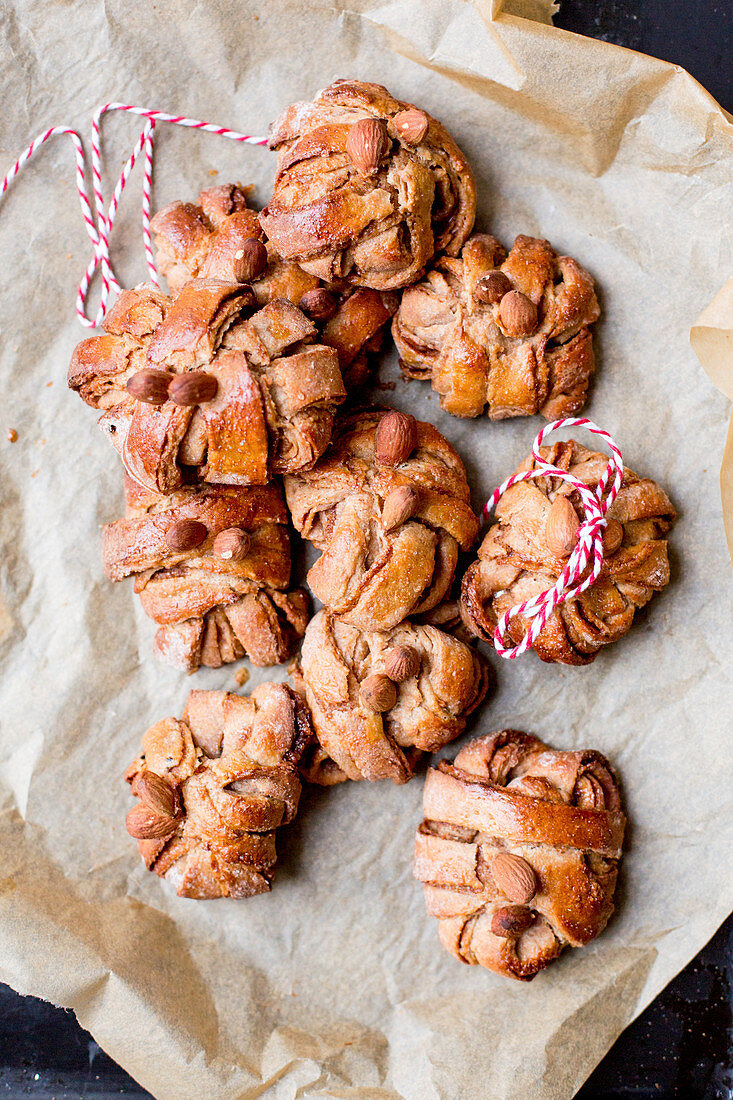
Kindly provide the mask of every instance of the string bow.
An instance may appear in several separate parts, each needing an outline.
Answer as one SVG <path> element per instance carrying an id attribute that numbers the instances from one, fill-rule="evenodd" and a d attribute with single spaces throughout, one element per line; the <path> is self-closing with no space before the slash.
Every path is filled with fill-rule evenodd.
<path id="1" fill-rule="evenodd" d="M 496 489 L 487 502 L 483 514 L 486 520 L 504 493 L 515 483 L 549 477 L 558 479 L 570 485 L 579 493 L 583 514 L 577 534 L 577 542 L 554 586 L 523 602 L 513 606 L 501 616 L 493 635 L 494 648 L 501 657 L 512 661 L 531 648 L 556 608 L 589 588 L 600 575 L 604 559 L 603 537 L 607 524 L 607 513 L 623 483 L 623 459 L 619 449 L 610 435 L 587 418 L 563 418 L 547 424 L 535 438 L 532 448 L 535 467 L 509 477 Z M 604 440 L 612 453 L 595 491 L 569 472 L 546 462 L 539 451 L 548 434 L 567 427 L 583 427 Z M 505 639 L 510 622 L 517 616 L 529 621 L 529 626 L 521 642 L 516 645 L 507 644 Z M 586 573 L 590 561 L 592 568 Z"/>

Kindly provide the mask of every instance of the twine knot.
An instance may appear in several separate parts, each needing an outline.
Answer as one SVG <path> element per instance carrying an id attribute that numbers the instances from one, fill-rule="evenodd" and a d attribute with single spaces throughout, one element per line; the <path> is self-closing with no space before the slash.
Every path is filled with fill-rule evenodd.
<path id="1" fill-rule="evenodd" d="M 512 661 L 531 648 L 555 609 L 568 600 L 578 596 L 595 582 L 600 574 L 604 559 L 603 537 L 607 524 L 607 513 L 623 483 L 623 459 L 619 449 L 610 435 L 587 418 L 563 418 L 550 423 L 539 432 L 531 448 L 535 468 L 511 476 L 496 489 L 485 506 L 483 515 L 486 520 L 504 493 L 515 483 L 547 477 L 556 478 L 572 486 L 579 493 L 583 514 L 577 533 L 577 541 L 555 585 L 530 599 L 513 606 L 501 616 L 493 635 L 494 648 L 501 657 Z M 572 474 L 545 461 L 539 451 L 547 436 L 558 429 L 568 427 L 583 427 L 604 440 L 611 452 L 608 463 L 594 491 Z M 530 623 L 521 642 L 516 645 L 506 644 L 506 635 L 511 619 L 521 616 Z M 590 571 L 585 573 L 590 562 Z"/>

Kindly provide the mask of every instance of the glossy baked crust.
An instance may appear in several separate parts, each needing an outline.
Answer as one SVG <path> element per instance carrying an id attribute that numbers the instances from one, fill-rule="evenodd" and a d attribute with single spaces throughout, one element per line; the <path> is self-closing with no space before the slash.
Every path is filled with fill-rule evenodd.
<path id="1" fill-rule="evenodd" d="M 440 256 L 421 282 L 405 290 L 392 326 L 404 373 L 413 378 L 430 379 L 443 408 L 457 416 L 476 417 L 486 411 L 491 420 L 540 413 L 549 420 L 573 414 L 584 406 L 595 361 L 589 326 L 600 316 L 592 277 L 572 258 L 558 255 L 548 241 L 518 235 L 508 256 L 496 238 L 475 234 L 464 246 L 461 257 Z M 537 320 L 531 335 L 510 335 L 500 316 L 500 300 L 490 303 L 482 299 L 480 280 L 495 270 L 506 275 L 505 289 L 522 292 L 537 308 Z"/>
<path id="2" fill-rule="evenodd" d="M 424 820 L 416 832 L 415 877 L 424 884 L 428 913 L 438 918 L 441 943 L 461 962 L 481 965 L 508 977 L 529 981 L 567 946 L 580 947 L 595 938 L 604 928 L 613 910 L 613 897 L 625 826 L 616 779 L 608 761 L 597 751 L 555 751 L 533 737 L 515 730 L 500 730 L 470 742 L 451 764 L 443 760 L 428 772 L 424 793 Z M 535 874 L 536 894 L 527 902 L 517 907 L 494 881 L 491 864 L 499 853 L 509 853 L 527 862 Z M 528 927 L 518 935 L 500 935 L 491 930 L 494 915 L 509 905 Z"/>
<path id="3" fill-rule="evenodd" d="M 246 697 L 219 691 L 191 691 L 182 719 L 166 718 L 152 726 L 143 737 L 142 753 L 125 774 L 142 807 L 153 813 L 153 826 L 166 835 L 137 840 L 146 867 L 170 882 L 181 896 L 198 899 L 225 897 L 242 898 L 270 891 L 276 859 L 275 830 L 295 818 L 301 789 L 297 766 L 312 733 L 306 709 L 300 697 L 285 685 L 264 683 Z M 151 805 L 142 779 L 150 772 L 169 785 L 172 814 L 161 813 L 160 803 Z M 139 811 L 128 816 L 128 829 L 136 833 L 132 820 Z"/>
<path id="4" fill-rule="evenodd" d="M 200 192 L 197 204 L 177 201 L 162 209 L 152 220 L 158 268 L 165 276 L 173 293 L 192 280 L 206 275 L 237 282 L 241 272 L 238 263 L 245 242 L 251 238 L 264 240 L 267 251 L 267 267 L 250 283 L 259 307 L 281 297 L 299 307 L 305 294 L 324 288 L 333 296 L 335 304 L 333 315 L 323 319 L 314 318 L 318 342 L 336 350 L 344 383 L 348 391 L 363 385 L 369 376 L 376 354 L 382 347 L 385 326 L 398 307 L 397 294 L 356 287 L 348 283 L 325 283 L 290 260 L 281 259 L 270 242 L 266 241 L 255 212 L 247 208 L 246 189 L 230 184 Z"/>
<path id="5" fill-rule="evenodd" d="M 284 485 L 294 527 L 323 553 L 307 575 L 314 594 L 341 619 L 363 630 L 389 630 L 407 617 L 430 610 L 443 600 L 453 580 L 459 548 L 468 549 L 478 534 L 478 521 L 470 506 L 469 489 L 463 464 L 453 448 L 431 424 L 417 421 L 417 446 L 407 460 L 394 467 L 378 464 L 375 455 L 375 431 L 386 410 L 367 409 L 339 419 L 329 451 L 310 471 L 286 477 Z M 387 494 L 406 485 L 417 492 L 417 507 L 410 519 L 387 531 L 382 512 Z"/>
<path id="6" fill-rule="evenodd" d="M 422 752 L 434 752 L 463 733 L 468 717 L 482 701 L 487 691 L 488 669 L 482 657 L 466 644 L 432 626 L 404 622 L 386 632 L 363 632 L 334 618 L 328 611 L 322 610 L 309 622 L 300 657 L 302 681 L 316 736 L 324 753 L 338 766 L 344 779 L 390 779 L 402 784 L 412 777 L 414 764 Z M 379 714 L 365 702 L 359 690 L 369 676 L 385 673 L 386 658 L 397 647 L 408 647 L 420 658 L 416 674 L 395 685 L 396 702 L 388 711 Z M 334 782 L 334 770 L 327 770 L 325 782 Z M 318 783 L 319 775 L 314 771 L 309 778 Z"/>
<path id="7" fill-rule="evenodd" d="M 256 211 L 247 206 L 247 189 L 234 184 L 226 184 L 201 191 L 197 203 L 174 201 L 155 214 L 150 225 L 156 249 L 156 265 L 167 281 L 172 294 L 178 293 L 188 282 L 198 278 L 214 278 L 230 283 L 239 281 L 241 252 L 244 242 L 251 239 L 265 240 Z M 288 265 L 293 268 L 292 275 L 297 276 L 296 265 Z"/>
<path id="8" fill-rule="evenodd" d="M 630 629 L 636 611 L 669 582 L 670 573 L 666 537 L 676 512 L 660 486 L 625 467 L 622 487 L 607 516 L 623 526 L 623 538 L 618 548 L 606 556 L 599 579 L 581 595 L 558 606 L 532 647 L 543 661 L 582 666 L 593 661 L 601 648 L 621 638 Z M 489 530 L 462 581 L 461 614 L 468 628 L 477 636 L 490 641 L 499 618 L 510 608 L 554 586 L 567 561 L 554 555 L 546 544 L 545 527 L 550 507 L 557 494 L 568 495 L 569 485 L 544 478 L 515 484 L 500 499 L 495 510 L 496 522 Z M 573 440 L 540 449 L 550 463 L 570 472 L 594 489 L 607 466 L 607 455 L 589 451 Z M 522 640 L 527 627 L 526 619 L 512 618 L 508 633 L 516 645 Z M 570 493 L 570 500 L 580 517 L 582 513 L 577 493 Z M 534 467 L 532 456 L 519 466 L 520 472 Z"/>
<path id="9" fill-rule="evenodd" d="M 378 290 L 401 288 L 415 281 L 436 252 L 458 253 L 472 228 L 475 214 L 475 184 L 469 164 L 441 123 L 426 115 L 427 131 L 417 144 L 408 143 L 395 129 L 394 117 L 411 106 L 395 99 L 380 85 L 352 80 L 338 80 L 317 94 L 313 101 L 293 104 L 271 126 L 270 147 L 278 151 L 278 170 L 272 198 L 259 217 L 266 234 L 280 256 L 295 261 L 312 274 L 330 283 L 342 279 Z M 365 118 L 380 120 L 384 128 L 386 150 L 373 173 L 360 172 L 346 150 L 351 127 Z"/>
<path id="10" fill-rule="evenodd" d="M 287 512 L 279 485 L 253 488 L 213 485 L 186 486 L 166 496 L 144 492 L 129 477 L 126 481 L 127 509 L 125 518 L 103 527 L 102 554 L 105 571 L 113 582 L 132 576 L 144 610 L 159 626 L 155 639 L 155 651 L 164 661 L 192 673 L 202 664 L 213 668 L 246 656 L 256 665 L 270 666 L 292 657 L 308 622 L 309 600 L 303 589 L 290 589 L 290 541 Z M 165 536 L 183 519 L 203 523 L 209 532 L 204 542 L 193 549 L 179 553 L 169 548 Z M 236 527 L 250 537 L 247 553 L 241 560 L 224 560 L 212 551 L 216 534 Z"/>
<path id="11" fill-rule="evenodd" d="M 346 396 L 334 349 L 313 343 L 316 328 L 300 310 L 285 299 L 275 299 L 257 311 L 250 287 L 205 277 L 187 283 L 174 299 L 145 284 L 122 294 L 104 320 L 105 335 L 84 340 L 73 353 L 68 382 L 88 404 L 105 411 L 100 423 L 121 455 L 126 471 L 146 489 L 167 494 L 194 480 L 233 485 L 265 485 L 275 474 L 303 469 L 313 464 L 329 444 L 335 410 Z M 166 377 L 200 370 L 216 379 L 215 397 L 196 405 L 180 405 L 169 399 L 159 406 L 134 399 L 125 389 L 129 379 L 143 369 L 164 372 Z"/>

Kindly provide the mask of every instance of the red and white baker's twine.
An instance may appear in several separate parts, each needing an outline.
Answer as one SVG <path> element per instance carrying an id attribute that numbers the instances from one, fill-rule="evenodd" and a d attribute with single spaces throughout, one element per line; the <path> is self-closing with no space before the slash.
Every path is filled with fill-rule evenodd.
<path id="1" fill-rule="evenodd" d="M 577 542 L 561 574 L 553 587 L 522 603 L 512 606 L 500 619 L 494 632 L 493 643 L 498 654 L 505 659 L 515 659 L 531 648 L 553 612 L 559 605 L 588 589 L 598 579 L 604 560 L 603 536 L 607 523 L 606 514 L 621 487 L 623 479 L 623 458 L 612 437 L 587 418 L 563 418 L 550 423 L 541 430 L 533 443 L 532 452 L 536 468 L 512 475 L 495 490 L 484 508 L 484 520 L 493 511 L 503 493 L 518 482 L 549 477 L 556 478 L 569 484 L 579 493 L 585 516 L 579 525 Z M 604 440 L 611 452 L 608 464 L 594 491 L 569 472 L 545 462 L 540 452 L 543 442 L 550 433 L 565 427 L 583 427 Z M 521 643 L 508 647 L 504 641 L 510 621 L 519 615 L 530 623 Z M 592 557 L 592 566 L 587 575 L 583 576 Z"/>
<path id="2" fill-rule="evenodd" d="M 60 126 L 52 127 L 38 136 L 19 157 L 0 185 L 0 198 L 25 164 L 51 137 L 68 134 L 74 144 L 76 160 L 76 182 L 82 214 L 93 249 L 93 255 L 77 290 L 76 311 L 82 324 L 89 329 L 98 326 L 104 317 L 111 292 L 117 294 L 122 290 L 115 275 L 110 255 L 110 238 L 121 197 L 138 157 L 143 153 L 144 167 L 142 194 L 142 228 L 144 249 L 151 281 L 159 287 L 158 273 L 154 262 L 150 231 L 151 193 L 155 126 L 159 121 L 212 133 L 239 142 L 254 145 L 267 145 L 267 138 L 244 134 L 202 121 L 117 102 L 110 102 L 100 107 L 93 116 L 91 127 L 91 168 L 93 204 L 89 201 L 87 183 L 88 167 L 81 137 L 73 128 Z M 102 167 L 100 123 L 104 114 L 113 111 L 122 111 L 145 118 L 145 124 L 121 173 L 108 208 L 105 204 L 102 188 Z M 99 268 L 102 283 L 99 307 L 94 319 L 87 314 L 87 298 L 91 281 Z"/>

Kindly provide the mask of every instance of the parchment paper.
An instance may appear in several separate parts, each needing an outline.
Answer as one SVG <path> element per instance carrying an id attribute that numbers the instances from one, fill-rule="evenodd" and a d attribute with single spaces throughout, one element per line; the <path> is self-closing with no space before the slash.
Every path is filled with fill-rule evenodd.
<path id="1" fill-rule="evenodd" d="M 89 256 L 73 188 L 72 151 L 60 143 L 43 151 L 0 204 L 4 284 L 1 302 L 2 589 L 0 979 L 73 1009 L 106 1050 L 161 1100 L 212 1097 L 486 1098 L 569 1097 L 625 1026 L 702 946 L 732 907 L 730 743 L 731 590 L 718 483 L 729 404 L 700 370 L 688 342 L 690 325 L 730 277 L 733 134 L 729 119 L 697 83 L 675 66 L 546 26 L 552 5 L 467 3 L 456 0 L 352 0 L 349 4 L 173 0 L 157 7 L 142 0 L 10 0 L 0 17 L 0 156 L 8 166 L 33 135 L 54 122 L 86 123 L 97 104 L 114 97 L 262 133 L 281 108 L 343 74 L 378 80 L 442 118 L 477 169 L 481 227 L 511 243 L 516 232 L 543 235 L 587 266 L 598 280 L 604 315 L 596 337 L 599 369 L 588 411 L 617 438 L 629 466 L 662 482 L 681 513 L 671 538 L 673 582 L 639 617 L 630 635 L 585 669 L 543 666 L 532 654 L 510 665 L 494 658 L 497 686 L 473 728 L 523 727 L 562 747 L 595 746 L 609 754 L 622 775 L 631 826 L 616 915 L 598 942 L 566 956 L 527 987 L 454 962 L 441 948 L 411 870 L 413 832 L 421 816 L 422 777 L 403 787 L 364 783 L 305 793 L 299 820 L 279 838 L 280 861 L 273 894 L 245 901 L 183 901 L 143 868 L 123 826 L 130 799 L 121 775 L 151 721 L 180 712 L 190 686 L 235 688 L 232 667 L 186 679 L 150 657 L 152 630 L 127 585 L 110 586 L 101 572 L 98 528 L 121 510 L 120 467 L 90 412 L 64 387 L 68 358 L 83 333 L 72 312 L 74 288 Z M 154 195 L 156 207 L 216 181 L 254 182 L 264 203 L 275 171 L 273 154 L 181 130 L 160 133 Z M 398 381 L 393 401 L 438 424 L 470 467 L 477 507 L 528 451 L 540 420 L 461 422 L 442 413 L 428 386 Z M 701 322 L 696 344 L 715 384 L 731 393 L 731 290 Z M 125 199 L 116 245 L 126 286 L 144 277 L 137 197 Z M 104 124 L 110 184 L 137 130 L 119 117 Z M 382 378 L 398 378 L 393 356 L 382 368 Z"/>

